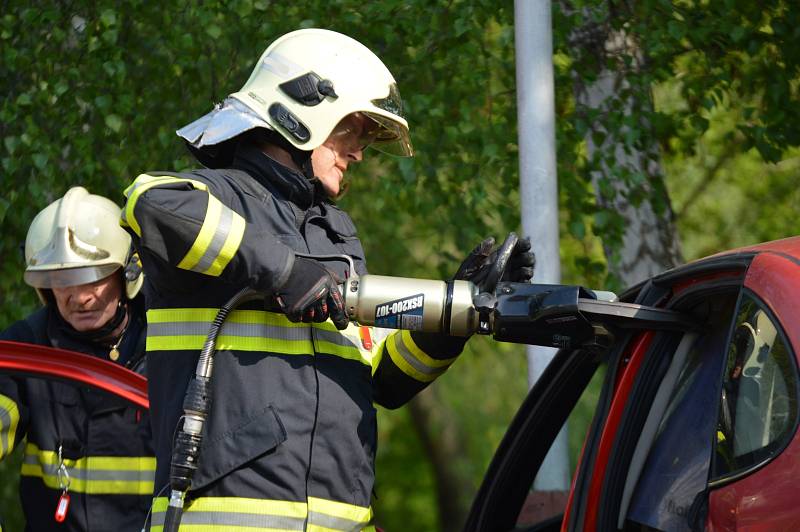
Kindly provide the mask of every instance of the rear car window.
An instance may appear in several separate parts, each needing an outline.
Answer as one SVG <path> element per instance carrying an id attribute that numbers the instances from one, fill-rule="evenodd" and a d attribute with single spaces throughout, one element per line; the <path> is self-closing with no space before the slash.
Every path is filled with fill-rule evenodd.
<path id="1" fill-rule="evenodd" d="M 745 292 L 737 315 L 735 329 L 729 346 L 723 380 L 716 438 L 716 448 L 713 471 L 713 478 L 722 478 L 753 468 L 776 454 L 794 434 L 798 415 L 798 377 L 794 356 L 784 340 L 780 326 L 767 310 L 750 295 Z"/>

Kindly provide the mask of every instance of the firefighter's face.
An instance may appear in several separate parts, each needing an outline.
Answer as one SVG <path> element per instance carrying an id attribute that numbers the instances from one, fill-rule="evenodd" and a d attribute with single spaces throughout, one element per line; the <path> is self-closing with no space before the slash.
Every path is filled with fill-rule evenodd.
<path id="1" fill-rule="evenodd" d="M 120 274 L 114 274 L 95 282 L 76 286 L 57 288 L 52 288 L 59 313 L 74 329 L 80 332 L 86 332 L 99 329 L 111 320 L 115 314 L 122 295 L 122 282 Z"/>
<path id="2" fill-rule="evenodd" d="M 352 113 L 339 122 L 325 142 L 312 152 L 312 163 L 315 173 L 329 197 L 335 198 L 341 190 L 341 184 L 349 164 L 362 161 L 363 151 L 374 139 L 377 134 L 377 124 L 369 118 L 359 113 Z"/>

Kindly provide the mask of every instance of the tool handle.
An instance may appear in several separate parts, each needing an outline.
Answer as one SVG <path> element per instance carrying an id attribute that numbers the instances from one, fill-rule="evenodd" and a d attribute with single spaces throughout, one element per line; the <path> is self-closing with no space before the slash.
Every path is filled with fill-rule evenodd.
<path id="1" fill-rule="evenodd" d="M 354 260 L 349 255 L 343 254 L 337 254 L 319 255 L 300 253 L 295 252 L 295 256 L 314 260 L 319 262 L 336 261 L 346 262 L 348 265 L 348 279 L 358 278 L 355 268 Z"/>
<path id="2" fill-rule="evenodd" d="M 516 245 L 519 239 L 515 232 L 510 232 L 498 251 L 497 257 L 492 266 L 482 286 L 482 291 L 494 294 L 498 283 L 505 272 L 506 267 Z"/>

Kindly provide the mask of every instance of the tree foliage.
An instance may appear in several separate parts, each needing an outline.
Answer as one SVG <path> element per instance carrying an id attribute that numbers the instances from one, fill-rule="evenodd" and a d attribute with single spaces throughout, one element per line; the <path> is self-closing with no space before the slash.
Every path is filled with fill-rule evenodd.
<path id="1" fill-rule="evenodd" d="M 181 170 L 194 165 L 173 133 L 243 84 L 264 46 L 280 34 L 302 27 L 323 27 L 344 32 L 364 42 L 384 60 L 399 82 L 418 155 L 412 159 L 391 159 L 373 154 L 353 172 L 342 206 L 354 216 L 375 273 L 440 278 L 453 274 L 461 257 L 486 235 L 502 236 L 519 225 L 513 5 L 486 0 L 356 2 L 351 0 L 281 2 L 238 0 L 164 4 L 134 0 L 34 3 L 5 1 L 0 16 L 0 82 L 5 96 L 0 103 L 0 328 L 23 316 L 37 305 L 34 292 L 20 281 L 23 264 L 20 248 L 33 215 L 76 183 L 122 203 L 122 188 L 144 170 Z M 794 2 L 774 0 L 757 4 L 743 0 L 606 2 L 577 1 L 553 3 L 563 275 L 566 281 L 598 287 L 609 283 L 604 249 L 612 255 L 622 244 L 625 220 L 598 200 L 594 185 L 610 197 L 619 183 L 626 184 L 626 199 L 635 204 L 648 200 L 665 217 L 673 199 L 675 218 L 688 256 L 799 232 L 795 148 L 800 142 L 798 91 L 800 8 Z M 376 507 L 380 521 L 388 530 L 445 530 L 457 526 L 458 516 L 437 514 L 434 501 L 436 474 L 415 434 L 425 430 L 458 450 L 447 470 L 464 485 L 455 502 L 464 512 L 508 420 L 525 392 L 523 349 L 474 340 L 470 350 L 423 401 L 437 406 L 423 427 L 409 409 L 381 414 Z M 663 166 L 663 175 L 647 176 L 616 166 L 615 150 L 588 157 L 587 134 L 600 145 L 608 133 L 622 140 L 623 151 L 642 151 Z M 603 110 L 582 106 L 575 99 L 576 83 L 591 83 L 603 69 L 624 73 L 628 83 Z M 575 27 L 624 36 L 626 45 L 609 51 L 603 38 L 591 46 L 576 46 Z M 604 178 L 595 184 L 590 176 L 602 166 Z"/>

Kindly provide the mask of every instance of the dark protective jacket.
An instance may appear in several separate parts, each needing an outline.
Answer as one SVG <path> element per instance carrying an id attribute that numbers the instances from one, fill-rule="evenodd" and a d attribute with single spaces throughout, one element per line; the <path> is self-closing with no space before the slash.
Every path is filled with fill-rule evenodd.
<path id="1" fill-rule="evenodd" d="M 21 467 L 20 496 L 28 531 L 89 531 L 138 532 L 144 524 L 152 499 L 155 462 L 147 413 L 118 398 L 92 388 L 42 379 L 1 376 L 0 381 L 0 459 L 6 456 L 25 438 L 24 459 Z M 71 334 L 72 328 L 61 319 L 54 305 L 49 305 L 0 333 L 0 339 L 62 348 L 108 359 L 110 349 Z M 129 323 L 118 348 L 120 356 L 117 362 L 141 373 L 144 368 L 144 341 L 145 337 L 144 306 L 140 298 L 130 304 Z M 65 521 L 59 524 L 55 520 L 56 507 L 63 491 L 59 483 L 59 449 L 70 480 L 68 490 L 70 501 Z"/>
<path id="2" fill-rule="evenodd" d="M 200 457 L 181 523 L 195 530 L 220 530 L 216 526 L 249 526 L 248 530 L 358 530 L 370 527 L 376 441 L 376 413 L 373 403 L 396 408 L 445 371 L 459 352 L 426 352 L 408 332 L 388 332 L 352 325 L 340 333 L 331 322 L 309 324 L 289 322 L 273 303 L 270 294 L 287 279 L 296 252 L 351 255 L 360 274 L 366 273 L 364 253 L 352 221 L 300 173 L 284 167 L 252 147 L 240 147 L 231 169 L 141 174 L 125 192 L 127 202 L 123 210 L 123 225 L 132 233 L 146 272 L 149 390 L 158 463 L 156 490 L 168 484 L 171 443 L 182 412 L 182 401 L 210 325 L 220 307 L 246 285 L 267 296 L 265 300 L 248 302 L 229 315 L 217 340 L 212 383 L 212 401 Z M 167 497 L 156 497 L 153 518 L 154 530 L 163 523 Z M 344 279 L 344 264 L 330 263 L 331 268 Z"/>

